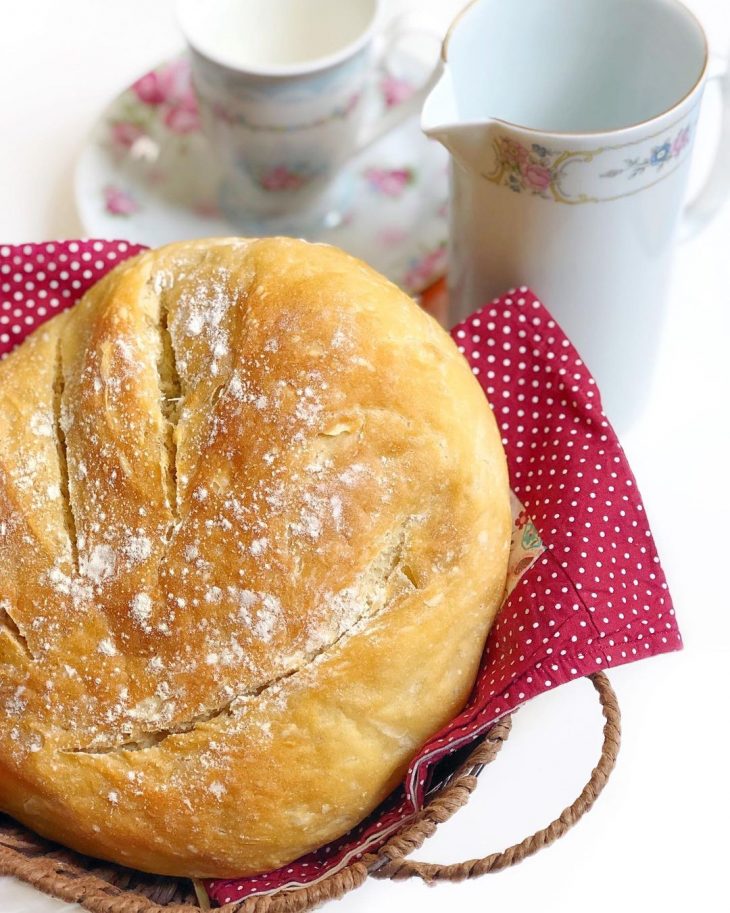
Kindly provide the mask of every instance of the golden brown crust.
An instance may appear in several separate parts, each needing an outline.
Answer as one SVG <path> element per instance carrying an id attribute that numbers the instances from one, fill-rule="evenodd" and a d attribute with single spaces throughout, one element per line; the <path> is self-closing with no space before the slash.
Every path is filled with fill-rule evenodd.
<path id="1" fill-rule="evenodd" d="M 124 263 L 93 288 L 75 308 L 44 325 L 0 366 L 0 807 L 37 831 L 84 852 L 153 872 L 194 876 L 235 876 L 274 868 L 344 833 L 373 809 L 398 782 L 415 750 L 463 706 L 503 590 L 509 537 L 508 485 L 499 433 L 481 391 L 449 337 L 400 291 L 362 263 L 333 248 L 284 239 L 221 239 L 174 244 Z"/>

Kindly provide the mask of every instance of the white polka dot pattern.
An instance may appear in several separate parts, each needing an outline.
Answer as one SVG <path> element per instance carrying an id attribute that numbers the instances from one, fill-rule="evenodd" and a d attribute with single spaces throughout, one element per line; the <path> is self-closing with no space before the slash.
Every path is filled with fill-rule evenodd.
<path id="1" fill-rule="evenodd" d="M 490 635 L 473 695 L 466 709 L 426 745 L 412 763 L 404 784 L 369 819 L 337 842 L 274 872 L 252 878 L 208 883 L 210 897 L 220 904 L 315 881 L 378 844 L 422 804 L 426 788 L 443 777 L 449 754 L 486 731 L 494 720 L 540 693 L 579 676 L 681 647 L 681 639 L 643 506 L 633 476 L 618 441 L 602 413 L 598 389 L 573 347 L 536 297 L 524 286 L 483 308 L 453 330 L 452 335 L 491 402 L 501 428 L 509 464 L 512 487 L 539 531 L 546 549 L 510 594 Z M 115 264 L 143 248 L 125 242 L 88 240 L 0 247 L 0 357 L 56 312 L 68 306 Z"/>
<path id="2" fill-rule="evenodd" d="M 0 357 L 5 355 L 39 325 L 74 303 L 90 287 L 117 263 L 145 248 L 122 241 L 80 240 L 67 242 L 53 242 L 17 246 L 0 244 Z"/>

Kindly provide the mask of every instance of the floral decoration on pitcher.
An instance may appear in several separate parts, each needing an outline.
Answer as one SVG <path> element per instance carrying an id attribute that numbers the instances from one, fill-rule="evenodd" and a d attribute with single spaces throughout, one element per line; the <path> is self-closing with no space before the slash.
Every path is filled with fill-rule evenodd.
<path id="1" fill-rule="evenodd" d="M 481 174 L 485 179 L 513 191 L 557 202 L 570 204 L 607 202 L 627 196 L 649 187 L 674 171 L 691 141 L 695 121 L 687 122 L 686 117 L 683 122 L 671 125 L 648 139 L 655 142 L 628 157 L 625 151 L 646 143 L 646 138 L 638 141 L 588 150 L 556 150 L 537 143 L 527 144 L 511 136 L 499 136 L 493 141 L 494 165 L 491 171 Z M 622 179 L 611 185 L 605 180 L 607 193 L 601 187 L 602 179 Z"/>
<path id="2" fill-rule="evenodd" d="M 683 126 L 674 138 L 652 148 L 648 156 L 627 158 L 625 162 L 625 167 L 619 168 L 613 168 L 601 174 L 601 178 L 612 178 L 624 174 L 630 179 L 642 174 L 648 169 L 653 169 L 658 173 L 670 162 L 678 157 L 690 142 L 690 126 Z"/>
<path id="3" fill-rule="evenodd" d="M 495 182 L 504 184 L 515 192 L 527 192 L 547 198 L 551 197 L 549 191 L 555 179 L 555 173 L 552 160 L 555 154 L 544 147 L 534 143 L 528 148 L 518 141 L 508 137 L 501 137 L 496 140 L 494 145 L 497 161 L 496 171 L 488 177 Z"/>

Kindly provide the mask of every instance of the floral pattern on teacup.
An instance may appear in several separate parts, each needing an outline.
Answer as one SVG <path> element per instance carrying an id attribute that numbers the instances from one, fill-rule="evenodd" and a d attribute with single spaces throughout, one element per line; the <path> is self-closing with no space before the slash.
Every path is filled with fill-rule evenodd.
<path id="1" fill-rule="evenodd" d="M 159 125 L 178 135 L 196 133 L 202 130 L 198 103 L 192 86 L 190 62 L 186 57 L 174 59 L 147 73 L 134 82 L 124 96 L 124 118 L 108 121 L 110 144 L 121 153 L 130 149 L 140 140 L 144 140 Z M 211 106 L 213 115 L 231 125 L 245 126 L 249 129 L 283 133 L 303 129 L 319 127 L 328 122 L 347 119 L 358 107 L 361 101 L 361 93 L 357 91 L 322 118 L 307 123 L 278 126 L 264 126 L 251 123 L 242 114 L 228 110 L 219 104 Z M 402 104 L 414 93 L 415 87 L 412 81 L 384 72 L 377 86 L 386 109 Z M 271 181 L 277 187 L 283 176 L 278 173 Z"/>
<path id="2" fill-rule="evenodd" d="M 357 108 L 361 99 L 361 92 L 354 92 L 343 102 L 324 115 L 307 121 L 282 124 L 267 124 L 254 122 L 240 111 L 235 111 L 220 101 L 210 103 L 210 111 L 215 118 L 230 126 L 242 127 L 252 132 L 258 132 L 282 134 L 318 128 L 335 121 L 348 119 Z"/>
<path id="3" fill-rule="evenodd" d="M 416 171 L 411 167 L 391 169 L 371 167 L 365 170 L 364 175 L 370 188 L 379 194 L 394 198 L 400 197 L 407 188 L 416 181 Z"/>
<path id="4" fill-rule="evenodd" d="M 139 205 L 134 197 L 128 192 L 116 186 L 108 185 L 103 189 L 105 208 L 109 214 L 117 216 L 129 216 L 139 211 Z"/>
<path id="5" fill-rule="evenodd" d="M 111 122 L 109 126 L 111 141 L 116 145 L 125 149 L 131 149 L 138 140 L 147 135 L 145 130 L 140 124 L 131 121 L 121 120 L 122 121 Z"/>
<path id="6" fill-rule="evenodd" d="M 186 58 L 177 58 L 146 74 L 132 84 L 131 90 L 141 104 L 148 107 L 157 109 L 165 125 L 173 132 L 183 134 L 197 131 L 201 128 L 197 100 L 193 91 L 190 76 L 190 64 Z"/>
<path id="7" fill-rule="evenodd" d="M 662 144 L 653 146 L 648 154 L 625 159 L 625 166 L 620 168 L 613 168 L 600 174 L 601 178 L 612 178 L 624 174 L 630 179 L 642 174 L 650 168 L 659 173 L 665 165 L 680 155 L 690 142 L 690 126 L 683 126 L 672 139 L 665 140 Z"/>
<path id="8" fill-rule="evenodd" d="M 159 143 L 153 138 L 160 128 L 178 136 L 184 141 L 189 135 L 198 133 L 201 129 L 197 102 L 191 86 L 189 63 L 185 58 L 173 60 L 146 74 L 136 81 L 121 97 L 118 112 L 107 121 L 109 149 L 114 156 L 121 160 L 131 151 L 136 159 L 154 162 L 159 154 Z M 154 183 L 154 176 L 151 170 L 148 175 L 150 183 Z"/>
<path id="9" fill-rule="evenodd" d="M 195 107 L 187 61 L 173 60 L 144 75 L 117 97 L 100 120 L 86 155 L 92 154 L 93 167 L 84 166 L 83 193 L 95 234 L 114 232 L 114 225 L 125 220 L 128 229 L 149 243 L 160 243 L 149 235 L 151 225 L 162 238 L 180 236 L 176 212 L 199 233 L 220 234 L 235 232 L 238 224 L 229 222 L 226 193 L 221 193 L 219 168 L 208 162 L 208 145 L 197 118 L 187 119 Z M 318 215 L 310 222 L 297 217 L 290 233 L 339 245 L 363 257 L 411 293 L 417 295 L 443 275 L 446 263 L 447 156 L 441 146 L 427 142 L 412 121 L 407 127 L 372 145 L 352 167 L 342 190 L 340 219 L 335 227 L 323 226 Z M 270 193 L 295 193 L 319 175 L 295 160 L 272 155 L 268 161 L 264 155 L 252 179 Z M 420 80 L 415 69 L 413 82 L 380 73 L 366 88 L 361 99 L 375 119 L 405 99 Z M 387 213 L 372 203 L 387 201 Z M 242 185 L 241 202 L 252 190 Z"/>

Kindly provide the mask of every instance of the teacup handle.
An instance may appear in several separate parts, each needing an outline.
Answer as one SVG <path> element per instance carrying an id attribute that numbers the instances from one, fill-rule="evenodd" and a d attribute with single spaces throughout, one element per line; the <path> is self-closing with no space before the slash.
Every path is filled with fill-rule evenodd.
<path id="1" fill-rule="evenodd" d="M 680 227 L 679 238 L 682 242 L 691 239 L 709 223 L 719 211 L 730 194 L 730 157 L 728 153 L 730 146 L 730 60 L 715 59 L 711 64 L 711 71 L 707 83 L 716 82 L 721 93 L 722 104 L 720 136 L 715 155 L 709 174 L 697 195 L 686 205 Z"/>
<path id="2" fill-rule="evenodd" d="M 413 90 L 411 95 L 387 108 L 383 115 L 373 122 L 365 122 L 348 157 L 352 157 L 360 153 L 413 115 L 419 113 L 426 98 L 438 79 L 437 67 L 435 66 L 423 83 Z M 393 18 L 382 30 L 377 40 L 376 50 L 377 58 L 372 72 L 377 75 L 388 70 L 388 59 L 394 50 L 404 39 L 413 35 L 427 35 L 441 46 L 442 38 L 436 29 L 411 10 Z"/>

